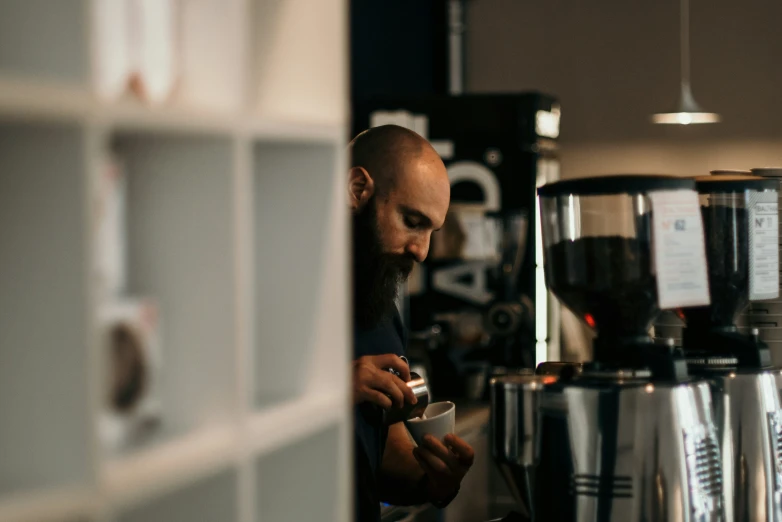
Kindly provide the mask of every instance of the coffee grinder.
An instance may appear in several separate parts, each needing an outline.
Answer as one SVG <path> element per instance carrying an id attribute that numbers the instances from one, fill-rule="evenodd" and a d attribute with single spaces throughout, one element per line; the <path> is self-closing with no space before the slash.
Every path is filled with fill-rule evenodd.
<path id="1" fill-rule="evenodd" d="M 538 389 L 536 427 L 517 426 L 516 433 L 534 432 L 534 474 L 530 496 L 535 521 L 640 521 L 697 522 L 721 520 L 721 476 L 719 447 L 711 412 L 711 394 L 708 383 L 690 377 L 683 354 L 670 345 L 654 343 L 648 332 L 660 309 L 709 302 L 701 220 L 694 180 L 663 176 L 625 175 L 562 181 L 539 188 L 546 282 L 549 290 L 596 332 L 593 361 L 583 364 L 579 371 L 561 371 L 553 384 L 506 383 L 505 388 L 518 388 L 522 397 Z M 494 415 L 512 415 L 518 408 L 499 408 L 502 379 L 493 381 Z M 492 426 L 529 423 L 529 413 Z M 518 461 L 529 465 L 529 456 Z M 501 440 L 495 432 L 492 441 Z"/>
<path id="2" fill-rule="evenodd" d="M 779 294 L 778 262 L 777 181 L 743 175 L 714 175 L 696 178 L 704 226 L 711 304 L 707 306 L 681 308 L 679 314 L 685 322 L 682 339 L 690 373 L 707 378 L 712 388 L 715 421 L 721 442 L 726 520 L 734 522 L 772 522 L 782 520 L 782 421 L 779 396 L 775 382 L 769 349 L 754 330 L 748 335 L 740 332 L 736 325 L 739 316 L 751 301 L 776 298 Z"/>

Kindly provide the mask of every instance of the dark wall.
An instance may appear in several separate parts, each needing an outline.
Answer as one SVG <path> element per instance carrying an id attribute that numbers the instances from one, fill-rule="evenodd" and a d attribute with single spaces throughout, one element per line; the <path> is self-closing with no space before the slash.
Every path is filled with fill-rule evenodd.
<path id="1" fill-rule="evenodd" d="M 378 96 L 422 95 L 443 94 L 447 92 L 446 0 L 352 0 L 350 19 L 351 41 L 351 96 L 355 101 Z"/>
<path id="2" fill-rule="evenodd" d="M 692 86 L 696 100 L 706 109 L 722 114 L 723 123 L 682 128 L 649 124 L 650 114 L 673 109 L 679 92 L 679 0 L 651 2 L 604 0 L 597 2 L 569 2 L 561 0 L 542 2 L 522 2 L 515 0 L 470 0 L 467 4 L 466 82 L 469 92 L 498 92 L 535 88 L 556 94 L 562 102 L 563 119 L 562 140 L 565 144 L 591 142 L 604 143 L 691 140 L 782 138 L 782 104 L 778 101 L 782 86 L 782 36 L 778 26 L 782 16 L 782 2 L 759 0 L 694 0 L 690 1 Z"/>
<path id="3" fill-rule="evenodd" d="M 650 124 L 650 114 L 672 107 L 678 94 L 679 68 L 679 4 L 677 0 L 653 2 L 606 0 L 595 2 L 492 0 L 470 0 L 467 4 L 466 81 L 467 92 L 502 92 L 535 88 L 557 95 L 562 105 L 561 157 L 563 178 L 618 172 L 655 172 L 675 174 L 703 174 L 718 168 L 744 169 L 759 166 L 782 164 L 782 66 L 782 35 L 777 26 L 782 16 L 782 3 L 765 0 L 691 0 L 692 84 L 696 100 L 706 109 L 721 113 L 723 122 L 715 125 L 666 126 Z"/>

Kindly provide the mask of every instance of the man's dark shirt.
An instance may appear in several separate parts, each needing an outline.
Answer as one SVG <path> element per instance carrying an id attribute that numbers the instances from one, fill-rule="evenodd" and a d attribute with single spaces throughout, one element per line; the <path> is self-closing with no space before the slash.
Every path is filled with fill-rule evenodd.
<path id="1" fill-rule="evenodd" d="M 378 488 L 378 475 L 388 434 L 388 428 L 382 424 L 382 411 L 379 406 L 369 403 L 364 403 L 355 407 L 355 473 L 356 495 L 356 522 L 375 522 L 380 520 L 380 502 Z M 399 314 L 395 312 L 393 316 L 382 321 L 376 327 L 369 329 L 356 329 L 354 333 L 354 358 L 392 353 L 398 355 L 403 355 L 407 340 L 404 328 Z"/>

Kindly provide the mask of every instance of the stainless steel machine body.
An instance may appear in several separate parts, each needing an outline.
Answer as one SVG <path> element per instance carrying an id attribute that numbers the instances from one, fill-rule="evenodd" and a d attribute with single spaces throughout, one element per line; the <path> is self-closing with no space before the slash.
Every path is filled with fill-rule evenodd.
<path id="1" fill-rule="evenodd" d="M 710 378 L 714 405 L 715 419 L 722 455 L 722 472 L 725 483 L 723 498 L 726 522 L 782 522 L 782 417 L 777 376 L 771 372 L 740 372 L 732 371 Z"/>
<path id="2" fill-rule="evenodd" d="M 492 455 L 520 508 L 521 514 L 530 518 L 534 516 L 533 505 L 533 489 L 535 478 L 536 440 L 539 398 L 545 382 L 554 382 L 556 378 L 538 375 L 512 375 L 492 379 L 490 392 L 492 408 L 490 431 Z"/>
<path id="3" fill-rule="evenodd" d="M 583 521 L 621 521 L 718 522 L 722 520 L 722 478 L 718 434 L 714 427 L 710 388 L 706 382 L 672 385 L 652 384 L 634 371 L 613 379 L 583 377 L 568 383 L 558 382 L 548 376 L 500 377 L 492 381 L 492 441 L 493 455 L 518 501 L 522 513 L 534 520 Z"/>
<path id="4" fill-rule="evenodd" d="M 613 380 L 606 382 L 588 378 L 571 383 L 552 385 L 541 393 L 535 507 L 539 520 L 626 522 L 630 521 L 715 522 L 722 520 L 720 454 L 711 414 L 711 393 L 706 382 L 687 384 L 653 384 L 642 379 L 629 381 Z"/>

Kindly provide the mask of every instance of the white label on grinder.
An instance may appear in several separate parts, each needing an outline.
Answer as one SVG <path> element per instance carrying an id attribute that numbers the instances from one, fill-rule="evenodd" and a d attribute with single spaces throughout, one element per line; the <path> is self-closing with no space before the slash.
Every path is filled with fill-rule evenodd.
<path id="1" fill-rule="evenodd" d="M 710 303 L 702 219 L 697 192 L 691 190 L 650 192 L 652 208 L 653 259 L 656 269 L 658 300 L 661 309 L 706 305 Z"/>
<path id="2" fill-rule="evenodd" d="M 748 199 L 749 213 L 749 274 L 750 300 L 773 299 L 779 297 L 779 278 L 778 211 L 777 192 L 751 192 Z"/>

